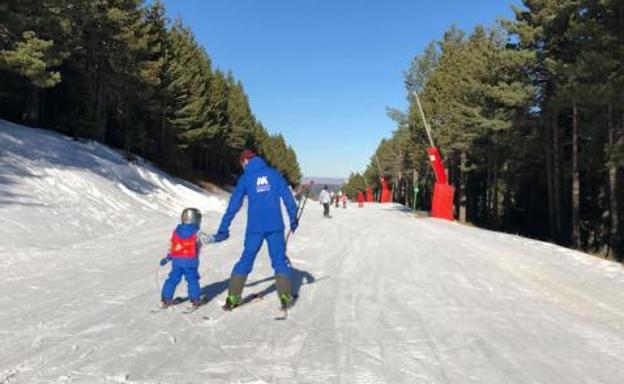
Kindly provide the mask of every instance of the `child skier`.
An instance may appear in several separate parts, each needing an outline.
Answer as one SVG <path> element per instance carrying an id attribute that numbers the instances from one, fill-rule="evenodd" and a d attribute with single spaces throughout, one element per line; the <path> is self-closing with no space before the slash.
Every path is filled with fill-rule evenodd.
<path id="1" fill-rule="evenodd" d="M 201 214 L 199 210 L 195 208 L 185 208 L 181 215 L 181 222 L 172 233 L 171 240 L 170 249 L 166 257 L 160 260 L 160 265 L 164 266 L 170 261 L 172 261 L 172 268 L 167 279 L 164 283 L 161 295 L 162 302 L 161 307 L 166 308 L 175 303 L 173 297 L 177 286 L 180 282 L 183 275 L 187 282 L 188 296 L 191 303 L 190 310 L 196 309 L 201 303 L 198 268 L 199 264 L 199 255 L 202 244 L 212 242 L 212 238 L 200 231 L 201 219 Z"/>

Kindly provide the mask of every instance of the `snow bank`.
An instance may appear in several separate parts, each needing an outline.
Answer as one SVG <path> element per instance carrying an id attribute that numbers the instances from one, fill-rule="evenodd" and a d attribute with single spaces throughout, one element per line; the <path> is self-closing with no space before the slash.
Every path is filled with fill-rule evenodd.
<path id="1" fill-rule="evenodd" d="M 122 231 L 137 225 L 142 225 L 161 216 L 176 217 L 184 207 L 193 206 L 205 212 L 222 212 L 225 208 L 225 200 L 215 195 L 211 194 L 192 184 L 166 174 L 142 159 L 132 162 L 125 159 L 122 154 L 104 145 L 90 141 L 78 141 L 54 132 L 24 127 L 0 120 L 0 226 L 4 227 L 1 249 L 29 246 L 54 246 L 60 243 L 73 243 L 99 237 L 107 233 Z"/>

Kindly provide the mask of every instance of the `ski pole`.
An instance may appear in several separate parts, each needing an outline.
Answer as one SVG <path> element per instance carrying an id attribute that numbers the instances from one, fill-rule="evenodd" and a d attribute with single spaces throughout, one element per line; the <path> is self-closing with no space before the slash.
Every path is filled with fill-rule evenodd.
<path id="1" fill-rule="evenodd" d="M 303 198 L 303 203 L 301 199 L 298 204 L 297 208 L 296 219 L 298 224 L 300 219 L 301 218 L 306 204 L 314 181 L 310 181 L 310 185 L 309 183 L 306 193 L 305 191 L 305 195 Z M 287 245 L 291 234 L 293 233 L 291 229 L 287 235 L 285 241 L 285 250 L 287 249 Z M 289 266 L 292 267 L 292 264 L 290 259 L 285 253 L 286 260 Z"/>
<path id="2" fill-rule="evenodd" d="M 311 187 L 314 181 L 310 181 L 309 185 L 307 187 L 303 186 L 302 194 L 302 198 L 299 202 L 296 217 L 299 218 L 304 207 L 310 192 Z M 301 200 L 303 200 L 303 205 L 301 201 Z"/>
<path id="3" fill-rule="evenodd" d="M 299 200 L 297 204 L 296 213 L 295 217 L 298 222 L 300 207 L 302 203 L 303 197 L 303 193 L 302 196 L 300 200 Z M 286 247 L 290 236 L 292 232 L 292 230 L 289 230 L 286 237 L 285 242 Z M 289 258 L 286 255 L 287 259 Z"/>
<path id="4" fill-rule="evenodd" d="M 313 181 L 311 181 L 306 190 L 304 186 L 305 193 L 301 200 L 299 202 L 297 206 L 296 217 L 297 223 L 298 223 L 302 215 L 310 193 L 312 185 L 313 185 Z M 289 231 L 288 233 L 285 241 L 286 245 L 287 245 L 289 238 L 293 231 Z"/>
<path id="5" fill-rule="evenodd" d="M 297 222 L 301 218 L 307 202 L 311 189 L 313 182 L 314 181 L 311 181 L 306 192 L 304 200 L 300 210 L 299 211 L 297 217 Z"/>

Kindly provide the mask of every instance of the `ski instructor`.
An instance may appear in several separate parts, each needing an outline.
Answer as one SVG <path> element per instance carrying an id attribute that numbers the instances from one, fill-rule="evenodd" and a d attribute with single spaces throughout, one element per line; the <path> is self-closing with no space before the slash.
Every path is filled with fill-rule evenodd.
<path id="1" fill-rule="evenodd" d="M 224 308 L 229 311 L 242 303 L 242 293 L 248 274 L 251 273 L 256 256 L 264 241 L 267 241 L 270 258 L 275 274 L 275 283 L 282 308 L 287 308 L 292 304 L 293 300 L 291 289 L 291 269 L 287 260 L 284 233 L 285 226 L 283 221 L 280 200 L 284 201 L 290 220 L 290 231 L 294 233 L 298 227 L 296 203 L 285 179 L 277 170 L 268 166 L 265 160 L 247 148 L 240 156 L 240 163 L 244 170 L 230 198 L 227 209 L 223 217 L 217 233 L 213 235 L 213 242 L 219 242 L 228 239 L 230 224 L 241 207 L 245 196 L 248 198 L 248 207 L 247 224 L 244 243 L 244 250 L 238 262 L 234 265 L 229 283 L 228 294 Z"/>

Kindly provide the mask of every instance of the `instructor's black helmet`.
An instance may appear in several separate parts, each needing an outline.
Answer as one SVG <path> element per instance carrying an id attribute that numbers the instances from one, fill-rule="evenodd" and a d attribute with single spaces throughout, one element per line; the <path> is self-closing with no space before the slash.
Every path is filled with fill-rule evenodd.
<path id="1" fill-rule="evenodd" d="M 181 216 L 181 220 L 182 224 L 195 224 L 199 226 L 201 225 L 201 220 L 202 218 L 201 213 L 198 209 L 194 208 L 185 208 L 182 213 Z"/>

